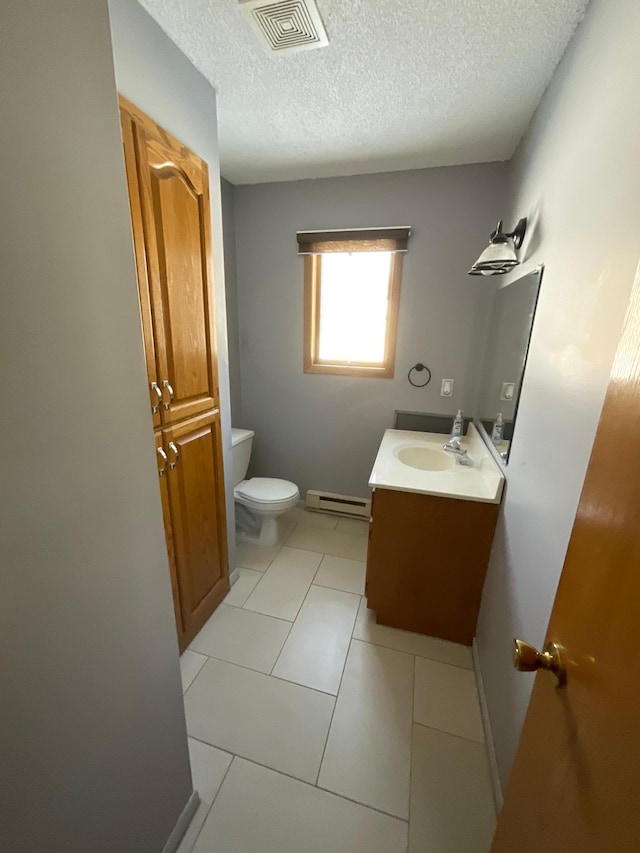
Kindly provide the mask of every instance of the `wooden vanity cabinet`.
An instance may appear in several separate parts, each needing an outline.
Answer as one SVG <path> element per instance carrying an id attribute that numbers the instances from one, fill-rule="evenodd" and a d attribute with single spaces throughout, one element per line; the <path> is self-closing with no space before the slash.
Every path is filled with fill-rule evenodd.
<path id="1" fill-rule="evenodd" d="M 378 623 L 470 645 L 474 637 L 481 596 L 500 505 L 378 488 L 373 492 L 366 575 L 366 592 L 368 607 L 376 611 Z"/>

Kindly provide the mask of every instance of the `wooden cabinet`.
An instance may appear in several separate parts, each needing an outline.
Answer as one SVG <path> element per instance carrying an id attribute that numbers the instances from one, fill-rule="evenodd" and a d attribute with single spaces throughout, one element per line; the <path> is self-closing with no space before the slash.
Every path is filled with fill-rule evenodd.
<path id="1" fill-rule="evenodd" d="M 218 406 L 217 372 L 215 354 L 213 296 L 210 248 L 210 222 L 207 166 L 181 146 L 172 145 L 151 136 L 148 130 L 136 124 L 135 133 L 141 207 L 151 294 L 155 358 L 163 392 L 162 423 L 173 423 Z"/>
<path id="2" fill-rule="evenodd" d="M 163 446 L 168 456 L 168 499 L 171 528 L 169 537 L 175 563 L 183 633 L 189 642 L 229 590 L 229 580 L 226 563 L 226 530 L 219 412 L 204 414 L 162 431 Z"/>
<path id="3" fill-rule="evenodd" d="M 158 402 L 155 383 L 162 396 L 156 423 L 170 424 L 219 406 L 215 336 L 215 319 L 211 262 L 210 216 L 208 170 L 205 162 L 121 98 L 121 112 L 137 264 L 141 312 L 152 403 L 154 409 Z"/>
<path id="4" fill-rule="evenodd" d="M 453 499 L 378 488 L 373 494 L 367 563 L 366 592 L 369 607 L 376 611 L 378 623 L 470 645 L 474 636 L 481 595 L 499 508 L 498 504 Z"/>
<path id="5" fill-rule="evenodd" d="M 160 488 L 163 518 L 169 563 L 174 610 L 178 635 L 181 639 L 184 633 L 176 565 L 173 544 L 173 530 L 169 499 L 168 476 L 169 468 L 168 455 L 163 445 L 163 436 L 161 432 L 154 433 Z"/>
<path id="6" fill-rule="evenodd" d="M 126 100 L 120 98 L 121 118 L 136 259 L 141 319 L 165 527 L 180 648 L 185 648 L 229 589 L 229 581 L 219 407 L 211 246 L 208 168 L 203 161 Z"/>
<path id="7" fill-rule="evenodd" d="M 138 290 L 147 375 L 153 426 L 158 427 L 161 423 L 163 404 L 163 390 L 156 364 L 156 357 L 152 317 L 151 291 L 147 264 L 141 200 L 139 185 L 135 135 L 137 127 L 125 106 L 126 102 L 121 98 L 120 115 L 124 149 L 132 229 L 135 253 Z"/>

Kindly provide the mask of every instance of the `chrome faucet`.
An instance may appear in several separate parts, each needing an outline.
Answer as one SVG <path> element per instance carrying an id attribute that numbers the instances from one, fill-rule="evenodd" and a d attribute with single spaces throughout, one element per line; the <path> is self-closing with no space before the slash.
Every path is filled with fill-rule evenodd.
<path id="1" fill-rule="evenodd" d="M 450 438 L 448 442 L 442 446 L 446 452 L 456 455 L 457 463 L 463 466 L 473 467 L 474 463 L 467 450 L 461 447 L 461 436 L 455 436 Z"/>

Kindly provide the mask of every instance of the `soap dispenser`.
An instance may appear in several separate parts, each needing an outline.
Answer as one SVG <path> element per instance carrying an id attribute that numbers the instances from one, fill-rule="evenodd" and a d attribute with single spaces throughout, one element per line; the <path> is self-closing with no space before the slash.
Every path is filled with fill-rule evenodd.
<path id="1" fill-rule="evenodd" d="M 493 425 L 491 437 L 493 443 L 497 446 L 502 442 L 504 425 L 502 415 L 502 413 L 498 413 L 497 417 Z"/>
<path id="2" fill-rule="evenodd" d="M 462 437 L 464 429 L 464 423 L 463 414 L 461 409 L 459 409 L 453 421 L 452 426 L 450 437 L 453 438 Z"/>

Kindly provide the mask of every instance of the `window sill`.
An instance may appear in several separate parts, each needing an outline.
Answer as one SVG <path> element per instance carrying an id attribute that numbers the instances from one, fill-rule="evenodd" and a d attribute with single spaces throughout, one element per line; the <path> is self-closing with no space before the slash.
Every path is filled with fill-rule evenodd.
<path id="1" fill-rule="evenodd" d="M 350 365 L 311 363 L 304 366 L 304 373 L 367 377 L 372 378 L 393 378 L 394 374 L 394 365 L 377 367 Z"/>

